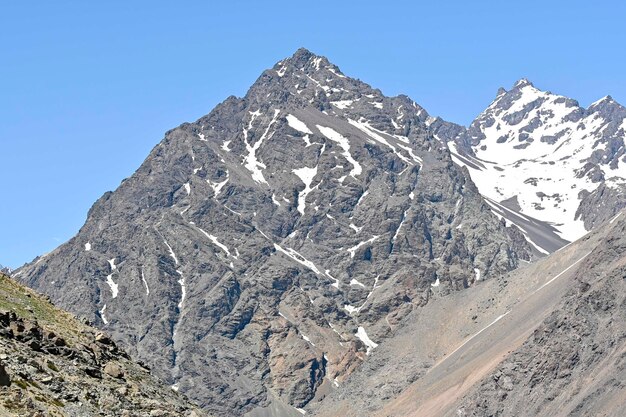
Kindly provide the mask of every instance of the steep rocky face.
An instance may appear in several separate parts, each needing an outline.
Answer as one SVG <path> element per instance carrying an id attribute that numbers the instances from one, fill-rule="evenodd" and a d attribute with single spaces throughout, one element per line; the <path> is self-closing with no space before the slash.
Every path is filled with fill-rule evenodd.
<path id="1" fill-rule="evenodd" d="M 405 96 L 387 97 L 364 83 L 347 77 L 324 58 L 302 50 L 263 73 L 244 98 L 231 97 L 196 122 L 169 131 L 134 175 L 95 203 L 77 237 L 17 272 L 18 279 L 49 295 L 63 307 L 92 319 L 153 368 L 157 374 L 218 415 L 283 415 L 296 415 L 311 399 L 339 386 L 391 333 L 407 314 L 427 304 L 434 290 L 439 294 L 462 289 L 516 267 L 519 258 L 530 259 L 530 250 L 516 226 L 508 227 L 494 216 L 465 171 L 453 164 L 447 147 L 429 133 L 427 112 Z"/>
<path id="2" fill-rule="evenodd" d="M 608 95 L 585 109 L 572 99 L 536 89 L 528 80 L 522 79 L 509 91 L 501 89 L 493 102 L 467 129 L 439 120 L 432 122 L 431 128 L 440 139 L 449 144 L 456 163 L 467 167 L 478 188 L 496 210 L 508 208 L 539 220 L 553 224 L 561 238 L 570 241 L 577 239 L 595 226 L 608 220 L 625 206 L 626 164 L 624 142 L 626 127 L 626 109 Z M 553 245 L 536 241 L 539 251 L 553 252 Z M 506 208 L 497 207 L 501 202 Z"/>
<path id="3" fill-rule="evenodd" d="M 150 415 L 199 417 L 204 414 L 189 404 L 187 400 L 151 376 L 148 368 L 131 362 L 125 351 L 119 349 L 110 337 L 81 323 L 69 314 L 56 308 L 41 296 L 0 273 L 0 415 L 5 416 L 91 416 L 112 415 L 129 417 Z"/>

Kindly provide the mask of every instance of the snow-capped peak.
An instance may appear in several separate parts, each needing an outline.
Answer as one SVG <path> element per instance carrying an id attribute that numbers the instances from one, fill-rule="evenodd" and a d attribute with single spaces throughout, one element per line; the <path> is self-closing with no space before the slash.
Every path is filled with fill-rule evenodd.
<path id="1" fill-rule="evenodd" d="M 531 81 L 530 81 L 526 78 L 522 78 L 515 82 L 515 83 L 513 86 L 514 90 L 515 88 L 520 89 L 528 86 L 533 87 L 535 87 L 534 86 Z"/>
<path id="2" fill-rule="evenodd" d="M 499 90 L 497 98 L 472 124 L 465 134 L 452 139 L 457 144 L 451 150 L 458 153 L 469 152 L 471 157 L 477 157 L 480 165 L 468 166 L 471 176 L 483 195 L 496 202 L 515 199 L 521 212 L 543 221 L 555 223 L 563 238 L 574 241 L 587 231 L 578 210 L 584 197 L 595 190 L 605 181 L 608 187 L 617 187 L 626 184 L 626 162 L 622 160 L 623 135 L 626 128 L 626 109 L 607 96 L 595 102 L 587 109 L 582 108 L 576 101 L 563 96 L 537 89 L 531 82 L 524 78 L 516 82 L 510 91 Z"/>

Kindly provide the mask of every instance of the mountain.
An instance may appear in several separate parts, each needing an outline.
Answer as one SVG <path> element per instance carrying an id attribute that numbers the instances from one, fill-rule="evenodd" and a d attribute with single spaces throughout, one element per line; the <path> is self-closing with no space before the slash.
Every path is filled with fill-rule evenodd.
<path id="1" fill-rule="evenodd" d="M 626 309 L 626 216 L 621 211 L 616 219 L 599 226 L 583 238 L 549 256 L 497 278 L 484 281 L 468 290 L 432 300 L 425 308 L 411 312 L 401 332 L 379 347 L 375 355 L 338 390 L 313 407 L 312 414 L 318 416 L 434 417 L 501 416 L 622 416 L 626 400 Z"/>
<path id="2" fill-rule="evenodd" d="M 574 100 L 538 89 L 525 78 L 515 83 L 511 90 L 500 89 L 496 98 L 473 122 L 468 129 L 439 120 L 430 124 L 436 136 L 449 145 L 455 162 L 468 168 L 473 181 L 495 211 L 523 229 L 523 222 L 530 217 L 552 226 L 557 235 L 533 237 L 525 230 L 526 234 L 541 253 L 551 252 L 569 241 L 578 239 L 597 225 L 609 220 L 626 206 L 626 164 L 624 142 L 626 134 L 626 109 L 608 95 L 585 109 Z"/>
<path id="3" fill-rule="evenodd" d="M 99 416 L 103 415 L 132 416 L 146 415 L 199 417 L 204 414 L 191 405 L 188 401 L 152 376 L 148 368 L 131 361 L 125 351 L 121 350 L 109 336 L 80 322 L 70 314 L 55 307 L 44 297 L 20 285 L 0 272 L 0 416 Z"/>
<path id="4" fill-rule="evenodd" d="M 388 97 L 361 81 L 347 77 L 326 59 L 303 49 L 263 73 L 243 98 L 229 97 L 206 116 L 169 131 L 134 174 L 95 202 L 78 234 L 52 252 L 19 269 L 14 276 L 76 314 L 83 315 L 108 332 L 135 357 L 149 364 L 157 375 L 216 415 L 298 416 L 316 402 L 340 389 L 353 373 L 377 358 L 385 341 L 399 335 L 434 300 L 468 290 L 518 267 L 520 260 L 530 261 L 536 254 L 517 227 L 497 218 L 464 169 L 454 163 L 447 145 L 433 134 L 428 113 L 406 96 Z"/>

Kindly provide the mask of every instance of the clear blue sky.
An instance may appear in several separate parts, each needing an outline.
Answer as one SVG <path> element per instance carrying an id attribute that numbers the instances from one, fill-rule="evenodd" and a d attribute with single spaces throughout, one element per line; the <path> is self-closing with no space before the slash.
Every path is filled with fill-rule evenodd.
<path id="1" fill-rule="evenodd" d="M 626 104 L 625 5 L 618 1 L 433 1 L 429 2 L 407 1 L 179 1 L 26 1 L 3 2 L 0 8 L 0 156 L 2 160 L 0 220 L 0 263 L 15 267 L 60 245 L 79 230 L 92 203 L 105 191 L 115 189 L 122 179 L 132 174 L 166 130 L 204 115 L 230 94 L 242 96 L 262 71 L 302 46 L 327 57 L 350 76 L 357 77 L 391 95 L 406 93 L 433 114 L 466 125 L 489 104 L 499 86 L 510 87 L 517 78 L 529 77 L 537 87 L 577 98 L 584 106 L 607 94 Z"/>

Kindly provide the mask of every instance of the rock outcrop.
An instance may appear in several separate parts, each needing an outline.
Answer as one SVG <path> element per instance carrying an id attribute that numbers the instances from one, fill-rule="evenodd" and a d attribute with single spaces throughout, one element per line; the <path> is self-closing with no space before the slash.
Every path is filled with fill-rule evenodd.
<path id="1" fill-rule="evenodd" d="M 71 315 L 53 306 L 43 297 L 23 287 L 0 273 L 0 415 L 5 416 L 171 416 L 199 417 L 205 414 L 192 405 L 182 395 L 178 394 L 151 375 L 150 370 L 131 361 L 127 353 L 123 350 L 108 336 L 80 322 Z"/>

